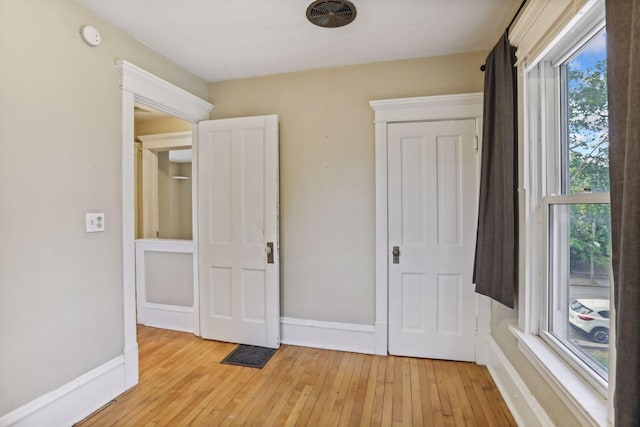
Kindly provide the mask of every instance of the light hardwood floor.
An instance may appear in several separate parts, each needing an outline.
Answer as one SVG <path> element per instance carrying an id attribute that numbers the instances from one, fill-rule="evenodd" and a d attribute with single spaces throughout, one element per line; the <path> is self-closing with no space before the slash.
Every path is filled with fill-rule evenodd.
<path id="1" fill-rule="evenodd" d="M 203 426 L 370 426 L 516 426 L 515 422 L 485 367 L 467 363 L 390 356 L 384 357 L 283 345 L 263 369 L 257 369 L 225 365 L 219 363 L 236 345 L 203 340 L 190 334 L 139 326 L 138 335 L 140 358 L 140 383 L 136 386 L 79 424 L 83 426 L 180 426 L 184 425 Z"/>

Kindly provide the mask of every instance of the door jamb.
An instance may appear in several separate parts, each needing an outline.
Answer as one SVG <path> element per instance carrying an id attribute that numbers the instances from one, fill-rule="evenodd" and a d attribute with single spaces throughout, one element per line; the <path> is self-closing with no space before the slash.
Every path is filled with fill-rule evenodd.
<path id="1" fill-rule="evenodd" d="M 376 240 L 375 309 L 375 354 L 388 355 L 388 197 L 387 174 L 387 132 L 389 124 L 416 121 L 426 121 L 472 119 L 476 120 L 476 130 L 479 140 L 482 132 L 483 93 L 467 93 L 463 94 L 380 100 L 369 101 L 375 113 L 375 178 L 376 200 L 375 206 L 376 220 Z M 476 295 L 476 313 L 478 320 L 476 347 L 476 362 L 486 364 L 486 351 L 477 347 L 489 341 L 481 337 L 490 333 L 490 307 L 489 300 Z"/>
<path id="2" fill-rule="evenodd" d="M 134 103 L 138 102 L 193 123 L 194 145 L 197 138 L 197 121 L 208 119 L 213 105 L 178 87 L 124 60 L 117 60 L 116 65 L 121 77 L 122 142 L 121 140 L 122 162 L 122 243 L 123 321 L 124 334 L 123 353 L 125 368 L 125 390 L 138 383 L 138 348 L 136 334 L 135 264 L 135 250 L 134 245 L 135 235 L 134 171 Z M 194 246 L 194 308 L 198 307 L 197 252 L 197 218 L 194 214 L 193 242 Z M 196 331 L 199 335 L 199 322 L 195 321 Z M 196 320 L 200 310 L 194 309 Z M 195 195 L 197 188 L 193 189 Z M 196 181 L 192 185 L 196 187 Z"/>

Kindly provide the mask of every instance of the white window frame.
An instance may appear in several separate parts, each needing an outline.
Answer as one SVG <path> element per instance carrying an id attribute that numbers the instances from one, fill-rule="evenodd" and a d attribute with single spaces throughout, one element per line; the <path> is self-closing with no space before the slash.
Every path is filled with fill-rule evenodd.
<path id="1" fill-rule="evenodd" d="M 550 237 L 550 208 L 554 205 L 582 203 L 609 203 L 609 193 L 563 194 L 564 133 L 566 124 L 563 109 L 560 105 L 564 102 L 563 95 L 564 77 L 561 67 L 586 44 L 605 29 L 605 18 L 594 11 L 593 16 L 588 14 L 570 31 L 558 40 L 556 44 L 537 65 L 538 82 L 530 80 L 531 85 L 538 85 L 539 101 L 538 114 L 545 119 L 539 122 L 546 125 L 546 132 L 542 131 L 540 143 L 545 153 L 539 166 L 530 173 L 542 172 L 545 180 L 542 190 L 542 199 L 539 204 L 542 208 L 543 259 L 542 264 L 543 277 L 539 284 L 543 283 L 542 302 L 538 328 L 539 336 L 605 398 L 607 394 L 607 381 L 598 375 L 580 358 L 550 332 L 552 328 L 549 323 L 552 309 L 549 295 L 557 290 L 552 288 L 550 277 L 553 273 L 549 260 L 552 252 Z M 564 308 L 564 316 L 568 317 L 568 308 L 563 306 L 555 316 L 561 315 Z M 569 259 L 564 259 L 560 261 L 568 264 Z"/>
<path id="2" fill-rule="evenodd" d="M 519 312 L 518 326 L 512 326 L 511 330 L 517 338 L 519 348 L 580 422 L 584 425 L 602 426 L 611 423 L 612 413 L 611 397 L 614 386 L 611 380 L 608 385 L 601 378 L 587 373 L 586 364 L 549 333 L 545 331 L 547 317 L 548 219 L 549 205 L 558 202 L 580 202 L 588 199 L 590 203 L 609 203 L 608 194 L 599 194 L 558 196 L 560 187 L 561 165 L 557 144 L 561 141 L 560 98 L 560 74 L 556 67 L 575 53 L 577 44 L 590 39 L 604 27 L 604 0 L 590 0 L 568 4 L 561 10 L 551 10 L 561 2 L 551 4 L 541 1 L 529 0 L 511 35 L 512 42 L 518 47 L 520 127 L 520 257 L 521 278 L 518 304 Z M 613 378 L 615 370 L 615 333 L 612 322 L 609 377 Z"/>

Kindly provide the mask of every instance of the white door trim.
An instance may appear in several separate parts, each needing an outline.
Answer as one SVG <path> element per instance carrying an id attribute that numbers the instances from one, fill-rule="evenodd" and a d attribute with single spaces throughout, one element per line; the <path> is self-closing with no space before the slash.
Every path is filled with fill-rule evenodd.
<path id="1" fill-rule="evenodd" d="M 122 245 L 124 336 L 123 353 L 125 365 L 125 390 L 138 383 L 138 351 L 136 333 L 135 263 L 135 215 L 134 192 L 134 103 L 138 102 L 193 123 L 209 118 L 213 105 L 174 85 L 124 60 L 116 60 L 116 66 L 121 75 L 122 98 L 121 102 L 122 120 Z M 194 262 L 194 306 L 197 306 L 197 264 Z M 197 260 L 197 226 L 194 215 L 194 260 Z M 197 189 L 193 188 L 194 204 Z M 196 321 L 196 334 L 198 328 Z"/>
<path id="2" fill-rule="evenodd" d="M 387 149 L 387 128 L 389 123 L 417 121 L 431 121 L 453 119 L 475 119 L 478 124 L 477 133 L 481 135 L 481 122 L 483 106 L 483 93 L 469 93 L 463 94 L 369 101 L 370 105 L 375 112 L 375 140 L 376 234 L 375 347 L 376 354 L 388 355 L 388 222 Z M 477 298 L 478 333 L 489 334 L 490 309 L 488 300 Z M 486 363 L 484 355 L 486 351 L 476 349 L 476 359 L 477 363 Z M 477 339 L 479 343 L 485 342 L 485 339 Z"/>

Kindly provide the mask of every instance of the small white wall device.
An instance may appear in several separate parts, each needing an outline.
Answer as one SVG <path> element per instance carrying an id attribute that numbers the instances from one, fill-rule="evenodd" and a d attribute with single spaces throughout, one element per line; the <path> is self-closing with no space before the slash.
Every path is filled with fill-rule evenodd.
<path id="1" fill-rule="evenodd" d="M 96 28 L 91 26 L 87 25 L 81 28 L 80 33 L 83 40 L 86 43 L 90 46 L 95 47 L 99 45 L 101 41 L 101 37 L 99 33 Z"/>
<path id="2" fill-rule="evenodd" d="M 88 233 L 99 232 L 103 232 L 105 229 L 105 218 L 104 213 L 86 213 L 86 232 Z"/>

